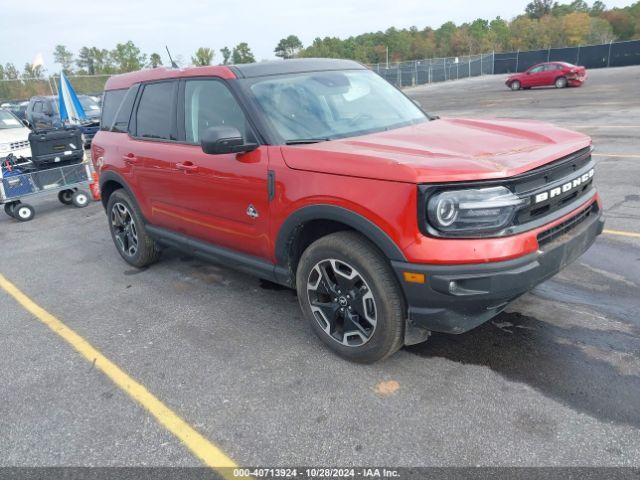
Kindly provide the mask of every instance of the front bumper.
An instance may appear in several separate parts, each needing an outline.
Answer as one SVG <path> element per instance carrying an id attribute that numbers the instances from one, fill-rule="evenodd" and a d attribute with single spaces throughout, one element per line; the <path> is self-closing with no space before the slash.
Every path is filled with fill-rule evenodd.
<path id="1" fill-rule="evenodd" d="M 498 314 L 512 301 L 554 275 L 585 252 L 603 230 L 604 221 L 597 203 L 593 203 L 571 218 L 576 225 L 568 223 L 566 231 L 551 228 L 539 234 L 539 241 L 545 235 L 545 243 L 534 253 L 512 260 L 481 264 L 451 265 L 429 265 L 400 262 L 392 262 L 392 266 L 403 288 L 408 307 L 408 332 L 415 329 L 458 334 L 471 330 Z M 404 272 L 424 274 L 425 283 L 412 283 L 404 280 Z"/>

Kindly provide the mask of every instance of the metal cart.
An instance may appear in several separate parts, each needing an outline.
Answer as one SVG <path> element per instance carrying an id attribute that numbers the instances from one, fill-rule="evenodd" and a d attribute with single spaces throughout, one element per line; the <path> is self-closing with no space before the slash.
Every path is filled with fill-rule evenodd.
<path id="1" fill-rule="evenodd" d="M 90 196 L 84 188 L 88 188 L 93 179 L 89 164 L 85 161 L 82 163 L 50 168 L 43 170 L 36 170 L 29 164 L 32 162 L 15 163 L 11 171 L 0 169 L 0 205 L 4 205 L 5 214 L 22 222 L 31 221 L 35 215 L 35 208 L 22 200 L 28 198 L 49 195 L 56 193 L 60 202 L 66 205 L 73 205 L 79 208 L 85 207 L 89 204 Z"/>

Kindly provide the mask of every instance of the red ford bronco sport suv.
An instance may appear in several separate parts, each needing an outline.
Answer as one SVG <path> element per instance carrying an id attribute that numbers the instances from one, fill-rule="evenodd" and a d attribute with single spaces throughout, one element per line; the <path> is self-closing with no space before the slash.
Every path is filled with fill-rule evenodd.
<path id="1" fill-rule="evenodd" d="M 372 362 L 387 357 L 403 345 L 423 342 L 431 331 L 459 334 L 471 330 L 502 311 L 506 305 L 580 256 L 602 231 L 601 203 L 594 187 L 590 137 L 540 122 L 497 119 L 438 118 L 428 115 L 396 88 L 358 63 L 343 60 L 305 59 L 254 64 L 176 69 L 153 69 L 110 77 L 106 85 L 101 129 L 91 146 L 111 235 L 121 256 L 132 266 L 143 267 L 157 260 L 163 247 L 171 246 L 296 289 L 302 311 L 321 340 L 339 355 L 358 362 Z"/>

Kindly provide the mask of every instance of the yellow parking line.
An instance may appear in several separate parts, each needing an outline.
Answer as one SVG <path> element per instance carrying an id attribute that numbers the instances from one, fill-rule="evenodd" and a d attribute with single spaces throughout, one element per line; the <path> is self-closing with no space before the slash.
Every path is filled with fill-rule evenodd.
<path id="1" fill-rule="evenodd" d="M 187 447 L 206 465 L 218 471 L 226 479 L 238 478 L 233 476 L 233 468 L 238 466 L 222 450 L 199 433 L 145 388 L 102 354 L 86 340 L 55 317 L 34 302 L 0 273 L 0 287 L 18 302 L 25 309 L 69 344 L 88 361 L 92 363 L 133 399 L 157 419 L 156 420 L 175 436 Z"/>
<path id="2" fill-rule="evenodd" d="M 592 156 L 601 157 L 625 158 L 640 158 L 640 154 L 622 154 L 602 153 L 592 153 Z"/>
<path id="3" fill-rule="evenodd" d="M 631 232 L 616 230 L 605 229 L 604 228 L 603 233 L 613 235 L 625 236 L 635 238 L 640 238 L 640 233 Z"/>

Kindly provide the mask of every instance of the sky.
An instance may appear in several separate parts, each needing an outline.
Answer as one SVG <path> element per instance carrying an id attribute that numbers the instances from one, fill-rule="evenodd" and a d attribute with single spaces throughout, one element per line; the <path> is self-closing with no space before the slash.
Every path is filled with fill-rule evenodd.
<path id="1" fill-rule="evenodd" d="M 231 47 L 243 41 L 248 42 L 257 60 L 275 59 L 273 50 L 280 39 L 291 34 L 297 35 L 306 47 L 317 37 L 332 36 L 345 37 L 371 31 L 385 30 L 391 26 L 401 28 L 416 26 L 421 29 L 427 26 L 436 28 L 450 19 L 458 24 L 480 18 L 492 19 L 498 16 L 508 20 L 524 11 L 528 0 L 313 0 L 286 1 L 228 0 L 205 1 L 201 0 L 83 0 L 0 0 L 0 26 L 3 38 L 0 42 L 0 63 L 13 62 L 21 71 L 26 62 L 32 62 L 41 54 L 47 73 L 59 72 L 60 66 L 54 63 L 52 53 L 56 44 L 64 44 L 75 54 L 83 46 L 111 49 L 117 44 L 131 40 L 145 53 L 160 52 L 164 63 L 169 64 L 164 47 L 168 45 L 174 58 L 179 55 L 186 64 L 199 46 L 215 48 L 214 64 L 221 61 L 220 47 Z M 631 4 L 633 0 L 604 0 L 608 7 L 621 7 Z"/>

